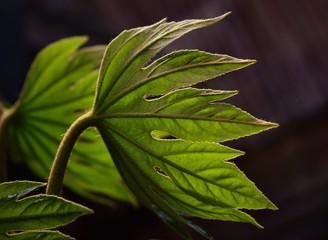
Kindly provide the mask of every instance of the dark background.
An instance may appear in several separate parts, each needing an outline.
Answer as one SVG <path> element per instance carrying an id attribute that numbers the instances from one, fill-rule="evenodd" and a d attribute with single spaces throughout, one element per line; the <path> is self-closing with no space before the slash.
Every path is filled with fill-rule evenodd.
<path id="1" fill-rule="evenodd" d="M 216 53 L 225 53 L 236 57 L 256 59 L 257 63 L 247 68 L 201 85 L 208 88 L 238 90 L 239 94 L 228 101 L 259 118 L 279 123 L 280 127 L 254 136 L 227 143 L 227 145 L 246 151 L 246 155 L 238 158 L 235 162 L 256 185 L 279 207 L 278 211 L 263 210 L 250 212 L 266 229 L 259 229 L 250 225 L 230 222 L 194 220 L 210 232 L 218 240 L 255 240 L 259 239 L 298 240 L 319 240 L 328 239 L 328 225 L 326 220 L 328 212 L 328 159 L 327 155 L 328 113 L 328 0 L 322 0 L 207 0 L 167 0 L 163 1 L 129 0 L 110 1 L 102 0 L 0 0 L 0 25 L 1 29 L 0 48 L 0 95 L 13 103 L 17 97 L 30 64 L 38 51 L 46 45 L 61 38 L 74 35 L 87 35 L 91 38 L 88 44 L 106 44 L 124 29 L 151 24 L 165 17 L 170 21 L 177 21 L 189 18 L 206 18 L 220 15 L 231 10 L 232 14 L 223 21 L 211 27 L 188 34 L 166 49 L 168 51 L 184 48 L 195 48 Z M 83 217 L 61 230 L 81 240 L 88 239 L 164 239 L 171 240 L 180 239 L 177 235 L 146 209 L 135 209 L 120 202 L 115 209 L 106 208 L 79 198 L 73 194 L 67 193 L 69 197 L 94 209 L 95 215 Z M 21 166 L 11 166 L 17 178 L 28 176 L 28 171 Z M 195 234 L 195 240 L 202 238 Z"/>

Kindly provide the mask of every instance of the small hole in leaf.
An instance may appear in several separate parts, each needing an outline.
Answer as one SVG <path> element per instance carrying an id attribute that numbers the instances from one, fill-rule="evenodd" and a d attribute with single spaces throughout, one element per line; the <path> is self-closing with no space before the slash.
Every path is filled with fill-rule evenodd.
<path id="1" fill-rule="evenodd" d="M 178 138 L 167 132 L 158 130 L 153 130 L 151 133 L 151 135 L 154 139 L 159 140 L 177 140 Z"/>
<path id="2" fill-rule="evenodd" d="M 155 172 L 162 176 L 169 178 L 170 178 L 164 170 L 157 166 L 155 166 L 152 168 L 156 171 Z"/>
<path id="3" fill-rule="evenodd" d="M 162 97 L 164 95 L 153 95 L 149 94 L 151 95 L 145 95 L 144 98 L 146 101 L 151 101 L 156 100 Z"/>

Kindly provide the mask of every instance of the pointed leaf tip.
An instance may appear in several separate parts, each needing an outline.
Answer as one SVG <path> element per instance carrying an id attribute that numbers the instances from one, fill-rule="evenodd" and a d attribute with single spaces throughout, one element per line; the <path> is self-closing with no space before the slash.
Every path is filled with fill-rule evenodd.
<path id="1" fill-rule="evenodd" d="M 227 17 L 228 16 L 232 13 L 232 11 L 228 11 L 228 12 L 222 14 L 218 16 L 211 18 L 208 19 L 212 19 L 217 21 L 220 21 Z"/>

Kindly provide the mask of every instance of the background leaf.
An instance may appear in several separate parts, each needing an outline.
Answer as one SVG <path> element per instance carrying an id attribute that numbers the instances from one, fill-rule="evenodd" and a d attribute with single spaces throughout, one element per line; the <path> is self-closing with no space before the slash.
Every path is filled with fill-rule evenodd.
<path id="1" fill-rule="evenodd" d="M 39 194 L 20 199 L 18 200 L 14 198 L 4 198 L 0 199 L 0 208 L 1 212 L 0 221 L 0 232 L 19 231 L 33 230 L 53 228 L 65 225 L 73 221 L 80 216 L 83 215 L 92 213 L 92 210 L 59 197 L 50 195 Z"/>
<path id="2" fill-rule="evenodd" d="M 258 119 L 238 108 L 220 101 L 234 95 L 237 91 L 223 91 L 207 89 L 198 89 L 191 86 L 253 64 L 254 60 L 244 60 L 225 55 L 207 53 L 196 50 L 185 50 L 173 52 L 156 60 L 150 61 L 161 49 L 184 34 L 196 29 L 208 26 L 221 20 L 224 16 L 203 20 L 189 20 L 178 22 L 169 22 L 161 21 L 153 25 L 124 31 L 108 45 L 101 66 L 96 98 L 93 108 L 93 118 L 100 120 L 97 126 L 118 169 L 129 186 L 143 204 L 153 211 L 166 223 L 176 230 L 186 238 L 190 237 L 184 226 L 189 226 L 206 238 L 212 239 L 203 229 L 184 218 L 193 216 L 209 219 L 245 222 L 260 226 L 253 218 L 238 209 L 276 209 L 275 205 L 268 200 L 246 176 L 230 160 L 243 154 L 242 152 L 223 146 L 221 142 L 258 133 L 276 126 L 276 124 Z"/>
<path id="3" fill-rule="evenodd" d="M 11 182 L 5 182 L 0 184 L 0 199 L 2 198 L 6 198 L 10 196 L 12 199 L 13 197 L 18 198 L 24 196 L 31 193 L 31 192 L 35 191 L 39 188 L 45 186 L 45 183 L 40 182 L 28 181 L 13 181 Z"/>
<path id="4" fill-rule="evenodd" d="M 62 234 L 56 231 L 51 231 L 45 230 L 65 225 L 73 221 L 77 218 L 83 215 L 93 213 L 92 210 L 83 206 L 56 196 L 40 194 L 36 195 L 29 195 L 42 186 L 44 186 L 45 183 L 24 181 L 15 181 L 0 184 L 0 190 L 1 194 L 0 199 L 0 233 L 1 239 L 45 239 L 73 239 L 68 236 Z"/>
<path id="5" fill-rule="evenodd" d="M 42 179 L 47 177 L 62 136 L 73 121 L 86 110 L 90 109 L 94 97 L 97 75 L 97 71 L 105 46 L 98 46 L 79 48 L 88 39 L 84 37 L 72 37 L 55 42 L 48 46 L 37 55 L 28 73 L 25 84 L 19 99 L 13 107 L 15 111 L 7 130 L 8 138 L 12 143 L 10 147 L 11 156 L 23 161 Z M 136 204 L 135 199 L 123 182 L 98 133 L 93 129 L 88 129 L 80 138 L 72 153 L 65 180 L 65 185 L 73 191 L 91 199 L 102 203 L 112 205 L 114 199 L 130 202 Z"/>

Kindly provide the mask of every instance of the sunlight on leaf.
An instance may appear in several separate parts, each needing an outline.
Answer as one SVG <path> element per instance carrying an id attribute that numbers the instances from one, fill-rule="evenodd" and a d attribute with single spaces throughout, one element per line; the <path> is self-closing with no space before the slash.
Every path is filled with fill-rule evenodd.
<path id="1" fill-rule="evenodd" d="M 170 53 L 158 59 L 153 60 L 157 53 L 172 42 L 190 31 L 209 26 L 223 19 L 226 15 L 215 18 L 202 20 L 187 20 L 179 22 L 167 22 L 163 20 L 152 25 L 124 31 L 109 44 L 103 57 L 92 114 L 99 122 L 97 126 L 118 169 L 128 185 L 142 203 L 157 214 L 162 220 L 176 230 L 186 238 L 190 237 L 184 226 L 189 226 L 206 238 L 212 239 L 204 230 L 183 217 L 199 217 L 207 219 L 226 220 L 251 223 L 261 227 L 253 218 L 238 209 L 276 209 L 275 205 L 262 194 L 253 183 L 230 160 L 244 154 L 219 143 L 247 136 L 278 126 L 275 124 L 258 119 L 236 107 L 220 101 L 236 94 L 236 91 L 224 91 L 192 88 L 193 85 L 251 65 L 256 61 L 239 59 L 227 55 L 215 54 L 194 50 L 181 50 Z"/>
<path id="2" fill-rule="evenodd" d="M 222 101 L 237 94 L 237 92 L 195 88 L 197 84 L 252 65 L 256 61 L 248 59 L 240 59 L 227 55 L 210 53 L 192 49 L 175 51 L 158 58 L 155 57 L 163 48 L 182 36 L 194 30 L 210 26 L 222 20 L 227 14 L 215 18 L 186 20 L 178 22 L 168 22 L 164 19 L 152 25 L 125 30 L 108 44 L 106 49 L 102 46 L 79 48 L 88 40 L 84 37 L 72 37 L 55 42 L 40 52 L 31 66 L 20 98 L 12 108 L 14 112 L 6 132 L 11 142 L 10 149 L 11 156 L 26 162 L 34 172 L 43 178 L 47 177 L 58 146 L 67 129 L 81 115 L 91 126 L 78 139 L 71 155 L 65 175 L 65 185 L 75 192 L 98 202 L 111 205 L 113 199 L 129 202 L 135 205 L 139 202 L 151 210 L 167 224 L 187 239 L 191 239 L 189 227 L 207 239 L 213 239 L 205 230 L 190 221 L 192 217 L 215 220 L 224 220 L 248 223 L 261 227 L 257 221 L 242 210 L 277 209 L 275 205 L 257 188 L 231 160 L 241 156 L 243 152 L 223 145 L 224 142 L 252 135 L 276 127 L 277 124 L 261 120 L 238 108 Z M 8 190 L 8 185 L 3 185 L 4 193 L 0 200 L 0 229 L 2 233 L 14 230 L 34 230 L 57 226 L 69 222 L 81 213 L 81 209 L 73 210 L 76 206 L 59 197 L 41 194 L 29 196 L 29 192 L 42 186 L 27 182 L 15 184 L 15 191 Z M 17 215 L 17 227 L 7 216 Z M 46 204 L 45 208 L 38 208 L 41 204 Z M 19 222 L 23 215 L 25 223 Z M 10 214 L 7 209 L 15 209 Z"/>

